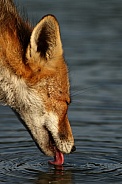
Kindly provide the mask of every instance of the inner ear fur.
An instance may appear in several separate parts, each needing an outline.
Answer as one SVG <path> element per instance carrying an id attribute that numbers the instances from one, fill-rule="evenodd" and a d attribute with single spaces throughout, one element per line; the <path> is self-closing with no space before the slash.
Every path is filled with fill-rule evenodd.
<path id="1" fill-rule="evenodd" d="M 63 53 L 62 45 L 61 40 L 60 34 L 59 25 L 56 19 L 53 15 L 48 15 L 44 17 L 43 17 L 40 22 L 36 25 L 32 32 L 29 45 L 28 46 L 26 56 L 29 61 L 30 58 L 32 63 L 32 60 L 35 61 L 42 59 L 48 61 L 48 60 L 52 60 L 54 58 L 61 57 Z"/>

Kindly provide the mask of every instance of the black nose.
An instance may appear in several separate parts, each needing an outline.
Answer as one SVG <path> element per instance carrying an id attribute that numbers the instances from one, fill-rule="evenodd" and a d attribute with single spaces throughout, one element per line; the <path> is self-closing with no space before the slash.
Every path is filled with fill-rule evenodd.
<path id="1" fill-rule="evenodd" d="M 71 153 L 75 151 L 76 149 L 76 147 L 74 145 L 71 150 Z"/>

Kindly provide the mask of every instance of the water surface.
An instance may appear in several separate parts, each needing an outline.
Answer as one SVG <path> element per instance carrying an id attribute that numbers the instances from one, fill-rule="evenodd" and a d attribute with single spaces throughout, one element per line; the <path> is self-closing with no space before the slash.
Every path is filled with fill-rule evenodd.
<path id="1" fill-rule="evenodd" d="M 77 149 L 75 153 L 70 155 L 65 155 L 65 164 L 61 167 L 50 166 L 47 162 L 49 158 L 43 155 L 37 148 L 28 133 L 10 109 L 7 107 L 0 106 L 0 183 L 13 184 L 37 184 L 56 183 L 61 184 L 65 182 L 65 184 L 98 183 L 111 183 L 122 183 L 122 60 L 122 1 L 118 0 L 108 0 L 104 1 L 98 0 L 79 0 L 75 1 L 69 0 L 46 1 L 42 0 L 22 0 L 17 2 L 20 6 L 24 6 L 30 18 L 35 25 L 40 19 L 40 18 L 46 14 L 50 13 L 55 15 L 59 21 L 60 25 L 65 57 L 69 67 L 71 86 L 72 103 L 69 109 L 69 117 L 75 138 L 75 142 Z"/>

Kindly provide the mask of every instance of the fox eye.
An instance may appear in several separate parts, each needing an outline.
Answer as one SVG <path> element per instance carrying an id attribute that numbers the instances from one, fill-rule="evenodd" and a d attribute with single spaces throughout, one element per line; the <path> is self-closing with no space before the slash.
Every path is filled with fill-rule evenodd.
<path id="1" fill-rule="evenodd" d="M 70 105 L 70 101 L 66 101 L 66 104 L 69 105 Z"/>
<path id="2" fill-rule="evenodd" d="M 69 105 L 69 104 L 66 100 L 66 104 Z"/>

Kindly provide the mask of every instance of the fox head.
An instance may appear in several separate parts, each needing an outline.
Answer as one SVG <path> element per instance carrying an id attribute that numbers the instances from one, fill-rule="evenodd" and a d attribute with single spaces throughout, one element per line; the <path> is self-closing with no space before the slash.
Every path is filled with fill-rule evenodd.
<path id="1" fill-rule="evenodd" d="M 67 114 L 68 106 L 70 103 L 69 80 L 67 67 L 63 56 L 63 52 L 60 34 L 59 25 L 55 17 L 51 15 L 46 15 L 48 16 L 43 17 L 41 21 L 36 25 L 32 32 L 30 37 L 30 41 L 25 52 L 24 62 L 17 66 L 16 72 L 16 76 L 21 73 L 20 78 L 15 82 L 14 87 L 15 87 L 13 105 L 10 99 L 9 105 L 18 113 L 24 124 L 28 129 L 33 138 L 42 152 L 49 156 L 55 156 L 55 147 L 63 153 L 69 153 L 73 150 L 74 146 L 74 140 L 71 129 Z M 22 65 L 24 65 L 25 70 L 22 74 Z M 12 81 L 12 74 L 11 79 Z"/>
<path id="2" fill-rule="evenodd" d="M 60 34 L 59 25 L 55 17 L 51 15 L 46 15 L 48 16 L 43 17 L 40 22 L 36 25 L 30 34 L 30 40 L 24 52 L 24 56 L 20 57 L 21 51 L 24 49 L 19 46 L 15 46 L 19 40 L 16 39 L 16 33 L 14 33 L 14 37 L 10 39 L 10 34 L 7 33 L 7 38 L 13 41 L 11 47 L 9 40 L 9 45 L 6 49 L 6 56 L 8 57 L 8 61 L 4 68 L 1 72 L 4 71 L 3 75 L 6 75 L 6 81 L 4 81 L 3 87 L 5 90 L 1 89 L 6 95 L 5 100 L 17 114 L 29 131 L 32 137 L 35 141 L 38 146 L 43 153 L 49 156 L 55 156 L 55 148 L 59 150 L 62 153 L 71 153 L 74 149 L 74 140 L 71 129 L 67 114 L 68 109 L 68 105 L 70 104 L 69 80 L 67 67 L 63 56 L 63 52 L 61 39 Z M 10 52 L 10 47 L 13 52 Z M 14 59 L 14 54 L 17 56 Z M 8 75 L 8 73 L 11 69 L 11 71 Z M 7 65 L 7 70 L 5 68 Z"/>
<path id="3" fill-rule="evenodd" d="M 36 26 L 33 30 L 30 38 L 30 42 L 27 49 L 26 54 L 27 63 L 31 69 L 33 75 L 30 79 L 29 84 L 33 89 L 35 93 L 36 97 L 38 97 L 38 107 L 34 109 L 34 111 L 27 115 L 25 112 L 24 119 L 25 123 L 28 122 L 28 126 L 30 130 L 32 135 L 36 141 L 36 142 L 41 149 L 46 155 L 53 156 L 55 153 L 54 149 L 54 145 L 63 153 L 70 153 L 74 146 L 74 141 L 67 114 L 68 106 L 70 104 L 69 81 L 68 76 L 68 72 L 66 64 L 64 60 L 59 28 L 58 22 L 54 16 L 48 15 L 43 18 Z"/>
<path id="4" fill-rule="evenodd" d="M 24 118 L 25 123 L 28 122 L 28 127 L 30 130 L 32 135 L 36 141 L 38 145 L 45 154 L 50 156 L 55 154 L 54 145 L 63 153 L 70 153 L 74 147 L 74 141 L 67 114 L 68 106 L 70 102 L 69 84 L 68 73 L 67 67 L 64 60 L 59 28 L 58 22 L 54 16 L 48 15 L 43 18 L 36 26 L 33 30 L 30 38 L 30 42 L 27 49 L 26 54 L 26 62 L 32 70 L 32 75 L 33 75 L 30 79 L 29 84 L 33 89 L 35 93 L 36 97 L 38 97 L 38 107 L 33 110 L 29 115 L 25 113 Z"/>

